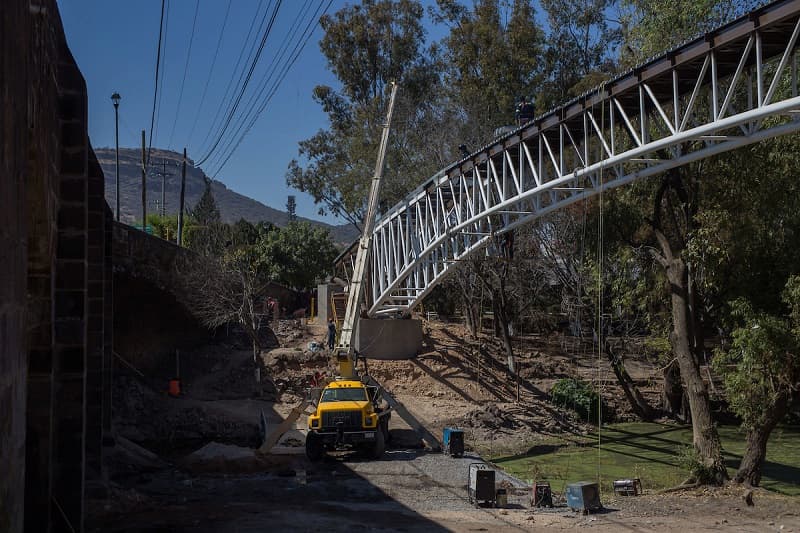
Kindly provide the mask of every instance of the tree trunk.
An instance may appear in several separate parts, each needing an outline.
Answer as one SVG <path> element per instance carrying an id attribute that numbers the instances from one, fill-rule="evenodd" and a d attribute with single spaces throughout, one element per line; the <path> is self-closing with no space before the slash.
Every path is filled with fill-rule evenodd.
<path id="1" fill-rule="evenodd" d="M 711 414 L 708 392 L 700 373 L 699 365 L 690 346 L 687 280 L 686 263 L 680 255 L 672 256 L 671 252 L 666 270 L 671 289 L 671 301 L 673 329 L 670 333 L 670 341 L 679 366 L 689 404 L 692 419 L 693 443 L 702 470 L 699 481 L 720 484 L 729 478 L 722 459 L 720 439 Z"/>
<path id="2" fill-rule="evenodd" d="M 606 338 L 604 345 L 604 350 L 620 385 L 631 407 L 638 417 L 645 421 L 650 421 L 654 419 L 656 415 L 655 411 L 641 394 L 633 380 L 626 370 L 620 357 L 613 353 L 610 344 Z"/>
<path id="3" fill-rule="evenodd" d="M 469 333 L 473 339 L 477 337 L 478 326 L 477 321 L 477 315 L 474 304 L 464 295 L 464 307 L 466 326 L 468 329 Z"/>
<path id="4" fill-rule="evenodd" d="M 513 347 L 509 330 L 508 301 L 505 289 L 505 271 L 500 275 L 498 275 L 499 287 L 491 291 L 494 314 L 496 332 L 501 338 L 507 358 L 507 366 L 512 375 L 516 375 Z"/>
<path id="5" fill-rule="evenodd" d="M 665 411 L 678 418 L 680 418 L 683 410 L 682 407 L 684 393 L 678 364 L 676 360 L 672 360 L 663 370 L 663 396 L 662 407 Z"/>
<path id="6" fill-rule="evenodd" d="M 789 404 L 789 397 L 785 394 L 780 394 L 777 399 L 772 409 L 767 410 L 763 423 L 756 427 L 749 429 L 747 433 L 746 446 L 739 468 L 734 478 L 737 483 L 744 483 L 750 486 L 755 486 L 759 485 L 766 456 L 767 442 L 772 431 L 785 415 Z"/>

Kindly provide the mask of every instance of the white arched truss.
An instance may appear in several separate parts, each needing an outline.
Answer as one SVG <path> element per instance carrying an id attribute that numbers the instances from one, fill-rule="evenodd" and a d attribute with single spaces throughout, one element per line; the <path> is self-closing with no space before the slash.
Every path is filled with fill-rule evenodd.
<path id="1" fill-rule="evenodd" d="M 490 243 L 493 238 L 567 205 L 637 179 L 656 175 L 669 169 L 770 138 L 800 130 L 800 99 L 797 94 L 797 69 L 795 53 L 800 27 L 800 0 L 776 2 L 688 43 L 635 69 L 505 135 L 427 180 L 377 221 L 372 241 L 369 316 L 407 314 L 459 261 Z"/>

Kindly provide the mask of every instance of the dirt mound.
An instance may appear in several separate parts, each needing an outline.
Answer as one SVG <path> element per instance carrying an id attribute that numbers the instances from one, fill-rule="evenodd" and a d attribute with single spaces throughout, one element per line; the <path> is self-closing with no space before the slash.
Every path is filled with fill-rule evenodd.
<path id="1" fill-rule="evenodd" d="M 461 425 L 474 428 L 499 429 L 499 428 L 514 429 L 520 427 L 521 423 L 507 412 L 503 412 L 496 404 L 489 404 L 482 408 L 478 408 L 468 412 L 464 415 Z"/>

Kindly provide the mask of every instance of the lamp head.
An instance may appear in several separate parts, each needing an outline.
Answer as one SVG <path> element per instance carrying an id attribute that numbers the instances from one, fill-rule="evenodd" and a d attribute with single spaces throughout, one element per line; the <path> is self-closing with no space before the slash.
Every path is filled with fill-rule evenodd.
<path id="1" fill-rule="evenodd" d="M 111 99 L 113 103 L 113 104 L 116 108 L 118 106 L 121 99 L 121 96 L 116 92 L 112 94 Z"/>

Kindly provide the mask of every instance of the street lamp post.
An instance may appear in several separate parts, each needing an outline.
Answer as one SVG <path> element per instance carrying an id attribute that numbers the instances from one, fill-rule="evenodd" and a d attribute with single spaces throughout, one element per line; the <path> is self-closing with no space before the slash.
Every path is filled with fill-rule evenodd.
<path id="1" fill-rule="evenodd" d="M 116 221 L 120 222 L 120 193 L 119 170 L 119 145 L 118 122 L 119 124 L 118 109 L 121 96 L 116 92 L 112 94 L 111 99 L 113 103 L 115 111 L 115 128 L 116 150 Z"/>

